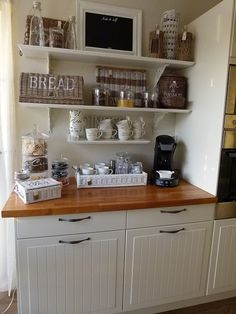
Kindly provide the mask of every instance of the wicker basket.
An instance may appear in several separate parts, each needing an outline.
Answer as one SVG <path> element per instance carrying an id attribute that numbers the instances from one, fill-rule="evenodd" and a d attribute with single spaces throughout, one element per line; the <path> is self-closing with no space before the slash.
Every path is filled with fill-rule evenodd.
<path id="1" fill-rule="evenodd" d="M 161 77 L 158 84 L 159 88 L 159 100 L 160 106 L 164 108 L 177 109 L 185 109 L 187 105 L 187 82 L 185 77 L 174 74 L 166 74 L 162 76 Z"/>
<path id="2" fill-rule="evenodd" d="M 83 77 L 81 76 L 55 75 L 34 73 L 21 73 L 20 84 L 20 92 L 19 101 L 22 102 L 38 103 L 59 104 L 70 104 L 75 105 L 84 104 L 83 97 L 83 88 L 84 84 Z"/>
<path id="3" fill-rule="evenodd" d="M 65 31 L 66 26 L 67 28 L 67 21 L 43 17 L 43 21 L 45 37 L 45 46 L 49 46 L 49 28 L 56 27 L 58 26 L 58 22 L 61 21 L 61 26 L 64 30 Z M 27 45 L 29 44 L 30 24 L 30 23 L 32 16 L 30 15 L 28 15 L 26 19 L 25 31 L 24 36 L 24 44 Z"/>

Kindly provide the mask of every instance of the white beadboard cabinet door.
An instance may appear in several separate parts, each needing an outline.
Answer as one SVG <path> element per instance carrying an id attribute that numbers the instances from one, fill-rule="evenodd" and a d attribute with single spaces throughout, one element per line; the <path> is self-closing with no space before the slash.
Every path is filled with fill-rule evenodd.
<path id="1" fill-rule="evenodd" d="M 111 232 L 106 232 L 39 238 L 20 240 L 17 241 L 19 282 L 18 281 L 19 299 L 19 313 L 24 314 L 73 314 L 88 313 L 105 314 L 118 313 L 122 311 L 123 272 L 124 254 L 124 245 L 125 231 L 113 231 Z M 76 241 L 89 238 L 91 239 L 77 244 L 63 244 L 59 243 L 60 240 L 67 241 Z"/>
<path id="2" fill-rule="evenodd" d="M 125 269 L 124 284 L 124 310 L 131 310 L 168 303 L 205 295 L 206 289 L 207 270 L 210 251 L 210 245 L 212 226 L 212 222 L 201 222 L 192 224 L 174 225 L 166 227 L 133 229 L 127 231 L 127 239 Z M 167 232 L 176 232 L 174 233 L 165 233 Z"/>
<path id="3" fill-rule="evenodd" d="M 210 265 L 208 282 L 208 286 L 207 293 L 211 294 L 224 292 L 232 290 L 236 290 L 236 218 L 232 219 L 218 220 L 214 222 L 212 249 L 210 261 Z"/>

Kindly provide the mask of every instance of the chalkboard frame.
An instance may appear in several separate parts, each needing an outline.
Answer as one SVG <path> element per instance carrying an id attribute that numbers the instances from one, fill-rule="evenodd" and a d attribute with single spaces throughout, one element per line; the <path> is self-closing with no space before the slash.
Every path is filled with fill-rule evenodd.
<path id="1" fill-rule="evenodd" d="M 92 51 L 103 52 L 141 56 L 141 44 L 142 22 L 142 11 L 138 9 L 120 7 L 116 6 L 103 4 L 85 0 L 77 0 L 77 13 L 79 44 L 79 49 L 85 51 Z M 104 20 L 109 21 L 114 25 L 108 24 L 107 33 L 111 32 L 111 27 L 114 27 L 114 36 L 110 36 L 111 34 L 104 33 L 104 27 L 101 37 L 96 38 L 96 42 L 93 41 L 94 36 L 90 36 L 92 27 L 96 31 L 100 26 L 98 20 L 100 21 Z M 126 30 L 118 34 L 117 27 L 120 27 Z M 107 48 L 105 47 L 104 40 L 106 36 L 106 40 Z M 116 47 L 111 48 L 116 42 Z M 125 36 L 124 39 L 119 36 Z M 118 42 L 123 44 L 119 46 Z M 101 16 L 101 20 L 97 18 Z M 118 24 L 114 24 L 117 20 Z M 115 36 L 118 36 L 117 41 Z"/>

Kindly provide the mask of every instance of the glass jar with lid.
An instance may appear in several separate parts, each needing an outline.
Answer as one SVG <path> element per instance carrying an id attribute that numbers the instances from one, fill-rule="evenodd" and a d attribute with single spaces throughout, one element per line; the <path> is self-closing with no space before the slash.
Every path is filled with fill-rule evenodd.
<path id="1" fill-rule="evenodd" d="M 22 163 L 23 169 L 29 172 L 31 179 L 37 179 L 44 178 L 48 177 L 48 159 L 47 155 L 48 151 L 48 141 L 49 135 L 39 132 L 38 126 L 35 125 L 33 131 L 23 136 L 22 137 Z"/>
<path id="2" fill-rule="evenodd" d="M 120 107 L 134 107 L 135 102 L 134 99 L 134 92 L 129 88 L 125 88 L 120 91 L 120 96 L 117 104 L 119 108 Z"/>
<path id="3" fill-rule="evenodd" d="M 129 173 L 129 168 L 131 159 L 129 153 L 127 152 L 120 152 L 116 153 L 115 173 L 118 174 L 125 174 Z"/>
<path id="4" fill-rule="evenodd" d="M 69 160 L 61 155 L 59 159 L 54 159 L 52 162 L 52 178 L 62 183 L 63 186 L 69 184 Z"/>

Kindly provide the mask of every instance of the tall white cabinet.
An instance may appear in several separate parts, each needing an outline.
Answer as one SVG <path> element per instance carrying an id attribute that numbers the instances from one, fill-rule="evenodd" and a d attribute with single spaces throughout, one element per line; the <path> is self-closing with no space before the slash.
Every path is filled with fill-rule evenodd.
<path id="1" fill-rule="evenodd" d="M 208 294 L 212 294 L 224 292 L 234 290 L 236 290 L 236 218 L 231 219 L 219 220 L 214 222 L 214 227 L 212 248 L 209 273 L 208 286 Z"/>
<path id="2" fill-rule="evenodd" d="M 179 156 L 179 166 L 182 170 L 184 177 L 193 184 L 215 195 L 217 191 L 217 186 L 223 128 L 225 101 L 227 87 L 228 65 L 230 50 L 231 29 L 234 6 L 234 0 L 224 0 L 207 12 L 188 25 L 188 29 L 193 32 L 195 38 L 194 59 L 196 62 L 195 66 L 185 71 L 185 74 L 188 78 L 188 99 L 192 108 L 192 113 L 186 118 L 179 116 L 176 117 L 176 134 L 179 141 L 177 148 Z"/>

